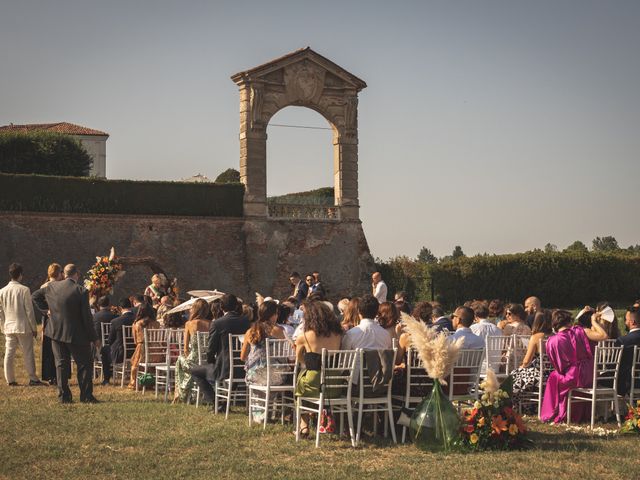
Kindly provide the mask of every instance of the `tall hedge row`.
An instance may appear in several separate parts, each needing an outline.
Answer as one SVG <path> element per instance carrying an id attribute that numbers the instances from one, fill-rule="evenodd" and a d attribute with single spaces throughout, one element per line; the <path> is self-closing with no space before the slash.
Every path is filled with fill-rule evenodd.
<path id="1" fill-rule="evenodd" d="M 520 254 L 467 257 L 435 264 L 420 264 L 396 259 L 379 266 L 383 273 L 387 272 L 391 290 L 409 290 L 415 299 L 431 299 L 432 290 L 436 299 L 448 306 L 460 304 L 467 300 L 500 298 L 509 301 L 522 302 L 527 296 L 534 295 L 540 297 L 544 305 L 551 306 L 574 307 L 606 300 L 622 306 L 629 304 L 640 297 L 640 257 L 616 253 L 560 253 L 529 252 Z M 410 263 L 421 265 L 420 269 L 409 268 Z M 418 277 L 414 271 L 420 272 Z"/>
<path id="2" fill-rule="evenodd" d="M 220 184 L 114 180 L 85 178 L 27 175 L 0 174 L 0 210 L 9 211 L 20 211 L 113 214 L 139 214 L 196 216 L 241 217 L 243 213 L 243 202 L 244 188 L 243 184 Z"/>

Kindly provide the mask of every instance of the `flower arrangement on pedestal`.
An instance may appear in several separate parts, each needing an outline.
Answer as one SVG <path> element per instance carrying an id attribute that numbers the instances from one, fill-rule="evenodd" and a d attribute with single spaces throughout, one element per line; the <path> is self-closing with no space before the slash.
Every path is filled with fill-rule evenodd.
<path id="1" fill-rule="evenodd" d="M 84 286 L 90 293 L 90 297 L 97 299 L 102 296 L 113 293 L 113 288 L 116 281 L 125 273 L 122 269 L 122 265 L 117 260 L 114 247 L 112 247 L 109 256 L 96 257 L 96 262 L 87 273 L 87 277 L 84 282 Z"/>
<path id="2" fill-rule="evenodd" d="M 410 428 L 412 438 L 418 447 L 424 450 L 435 451 L 450 451 L 459 436 L 459 430 L 460 420 L 456 409 L 448 398 L 443 392 L 441 385 L 447 383 L 445 379 L 449 374 L 458 357 L 459 352 L 463 345 L 464 339 L 451 340 L 443 333 L 439 333 L 422 322 L 416 320 L 408 315 L 402 314 L 402 322 L 405 331 L 410 335 L 410 344 L 417 353 L 428 376 L 435 381 L 432 390 L 415 409 L 411 417 Z"/>
<path id="3" fill-rule="evenodd" d="M 480 387 L 483 391 L 480 400 L 476 401 L 473 408 L 464 411 L 463 422 L 460 432 L 459 446 L 463 449 L 475 451 L 490 450 L 505 450 L 525 448 L 531 445 L 531 441 L 527 436 L 527 429 L 520 415 L 513 409 L 510 397 L 511 383 L 510 376 L 503 385 L 499 385 L 496 375 L 492 370 L 488 368 L 485 381 L 480 383 Z"/>
<path id="4" fill-rule="evenodd" d="M 625 421 L 620 429 L 620 433 L 627 434 L 640 434 L 640 400 L 638 400 L 635 407 L 631 405 L 629 406 L 629 410 L 625 418 Z"/>

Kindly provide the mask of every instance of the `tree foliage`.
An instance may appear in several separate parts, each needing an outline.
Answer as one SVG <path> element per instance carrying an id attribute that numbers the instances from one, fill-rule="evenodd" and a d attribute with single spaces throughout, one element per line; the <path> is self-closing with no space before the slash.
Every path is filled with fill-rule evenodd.
<path id="1" fill-rule="evenodd" d="M 594 252 L 612 252 L 620 249 L 617 240 L 612 236 L 607 236 L 603 237 L 597 237 L 593 240 L 592 244 L 592 248 Z"/>
<path id="2" fill-rule="evenodd" d="M 431 250 L 426 247 L 423 246 L 420 251 L 417 257 L 416 261 L 428 264 L 433 263 L 437 263 L 438 259 L 437 258 L 431 251 Z"/>
<path id="3" fill-rule="evenodd" d="M 229 168 L 218 175 L 214 181 L 214 183 L 220 184 L 229 183 L 240 183 L 240 174 L 238 170 L 231 168 Z"/>
<path id="4" fill-rule="evenodd" d="M 563 252 L 584 253 L 588 253 L 588 249 L 586 245 L 581 241 L 577 240 L 563 250 Z"/>
<path id="5" fill-rule="evenodd" d="M 557 245 L 551 243 L 547 243 L 544 248 L 544 252 L 547 253 L 553 253 L 558 251 L 558 249 Z"/>
<path id="6" fill-rule="evenodd" d="M 68 176 L 89 176 L 93 160 L 82 146 L 79 141 L 70 136 L 58 133 L 42 131 L 19 132 L 11 131 L 0 134 L 0 172 L 8 173 Z"/>

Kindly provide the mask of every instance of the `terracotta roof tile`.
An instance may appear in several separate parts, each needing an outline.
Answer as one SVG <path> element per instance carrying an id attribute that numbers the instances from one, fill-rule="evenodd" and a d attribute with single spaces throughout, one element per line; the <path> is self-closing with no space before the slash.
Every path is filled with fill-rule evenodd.
<path id="1" fill-rule="evenodd" d="M 0 132 L 13 131 L 35 131 L 42 130 L 71 135 L 103 136 L 109 136 L 107 133 L 67 122 L 61 122 L 57 123 L 15 125 L 13 124 L 0 126 Z"/>

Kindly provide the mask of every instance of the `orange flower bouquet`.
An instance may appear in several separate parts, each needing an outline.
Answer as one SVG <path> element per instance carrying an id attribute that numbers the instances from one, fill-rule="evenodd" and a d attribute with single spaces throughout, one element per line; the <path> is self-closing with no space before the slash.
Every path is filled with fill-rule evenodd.
<path id="1" fill-rule="evenodd" d="M 122 269 L 122 265 L 117 260 L 113 246 L 109 256 L 96 257 L 96 262 L 87 273 L 87 277 L 84 282 L 84 286 L 90 293 L 91 297 L 96 298 L 113 293 L 113 288 L 116 281 L 125 273 Z"/>
<path id="2" fill-rule="evenodd" d="M 521 417 L 512 407 L 510 398 L 511 382 L 510 377 L 503 385 L 499 385 L 494 372 L 489 369 L 485 381 L 481 383 L 480 387 L 483 391 L 481 398 L 475 402 L 472 409 L 465 410 L 462 421 L 459 444 L 463 450 L 479 451 L 486 450 L 506 450 L 527 448 L 532 444 L 527 435 L 527 429 Z"/>
<path id="3" fill-rule="evenodd" d="M 620 430 L 620 433 L 627 434 L 640 434 L 640 399 L 635 407 L 631 405 L 627 414 L 625 418 L 625 421 Z"/>

